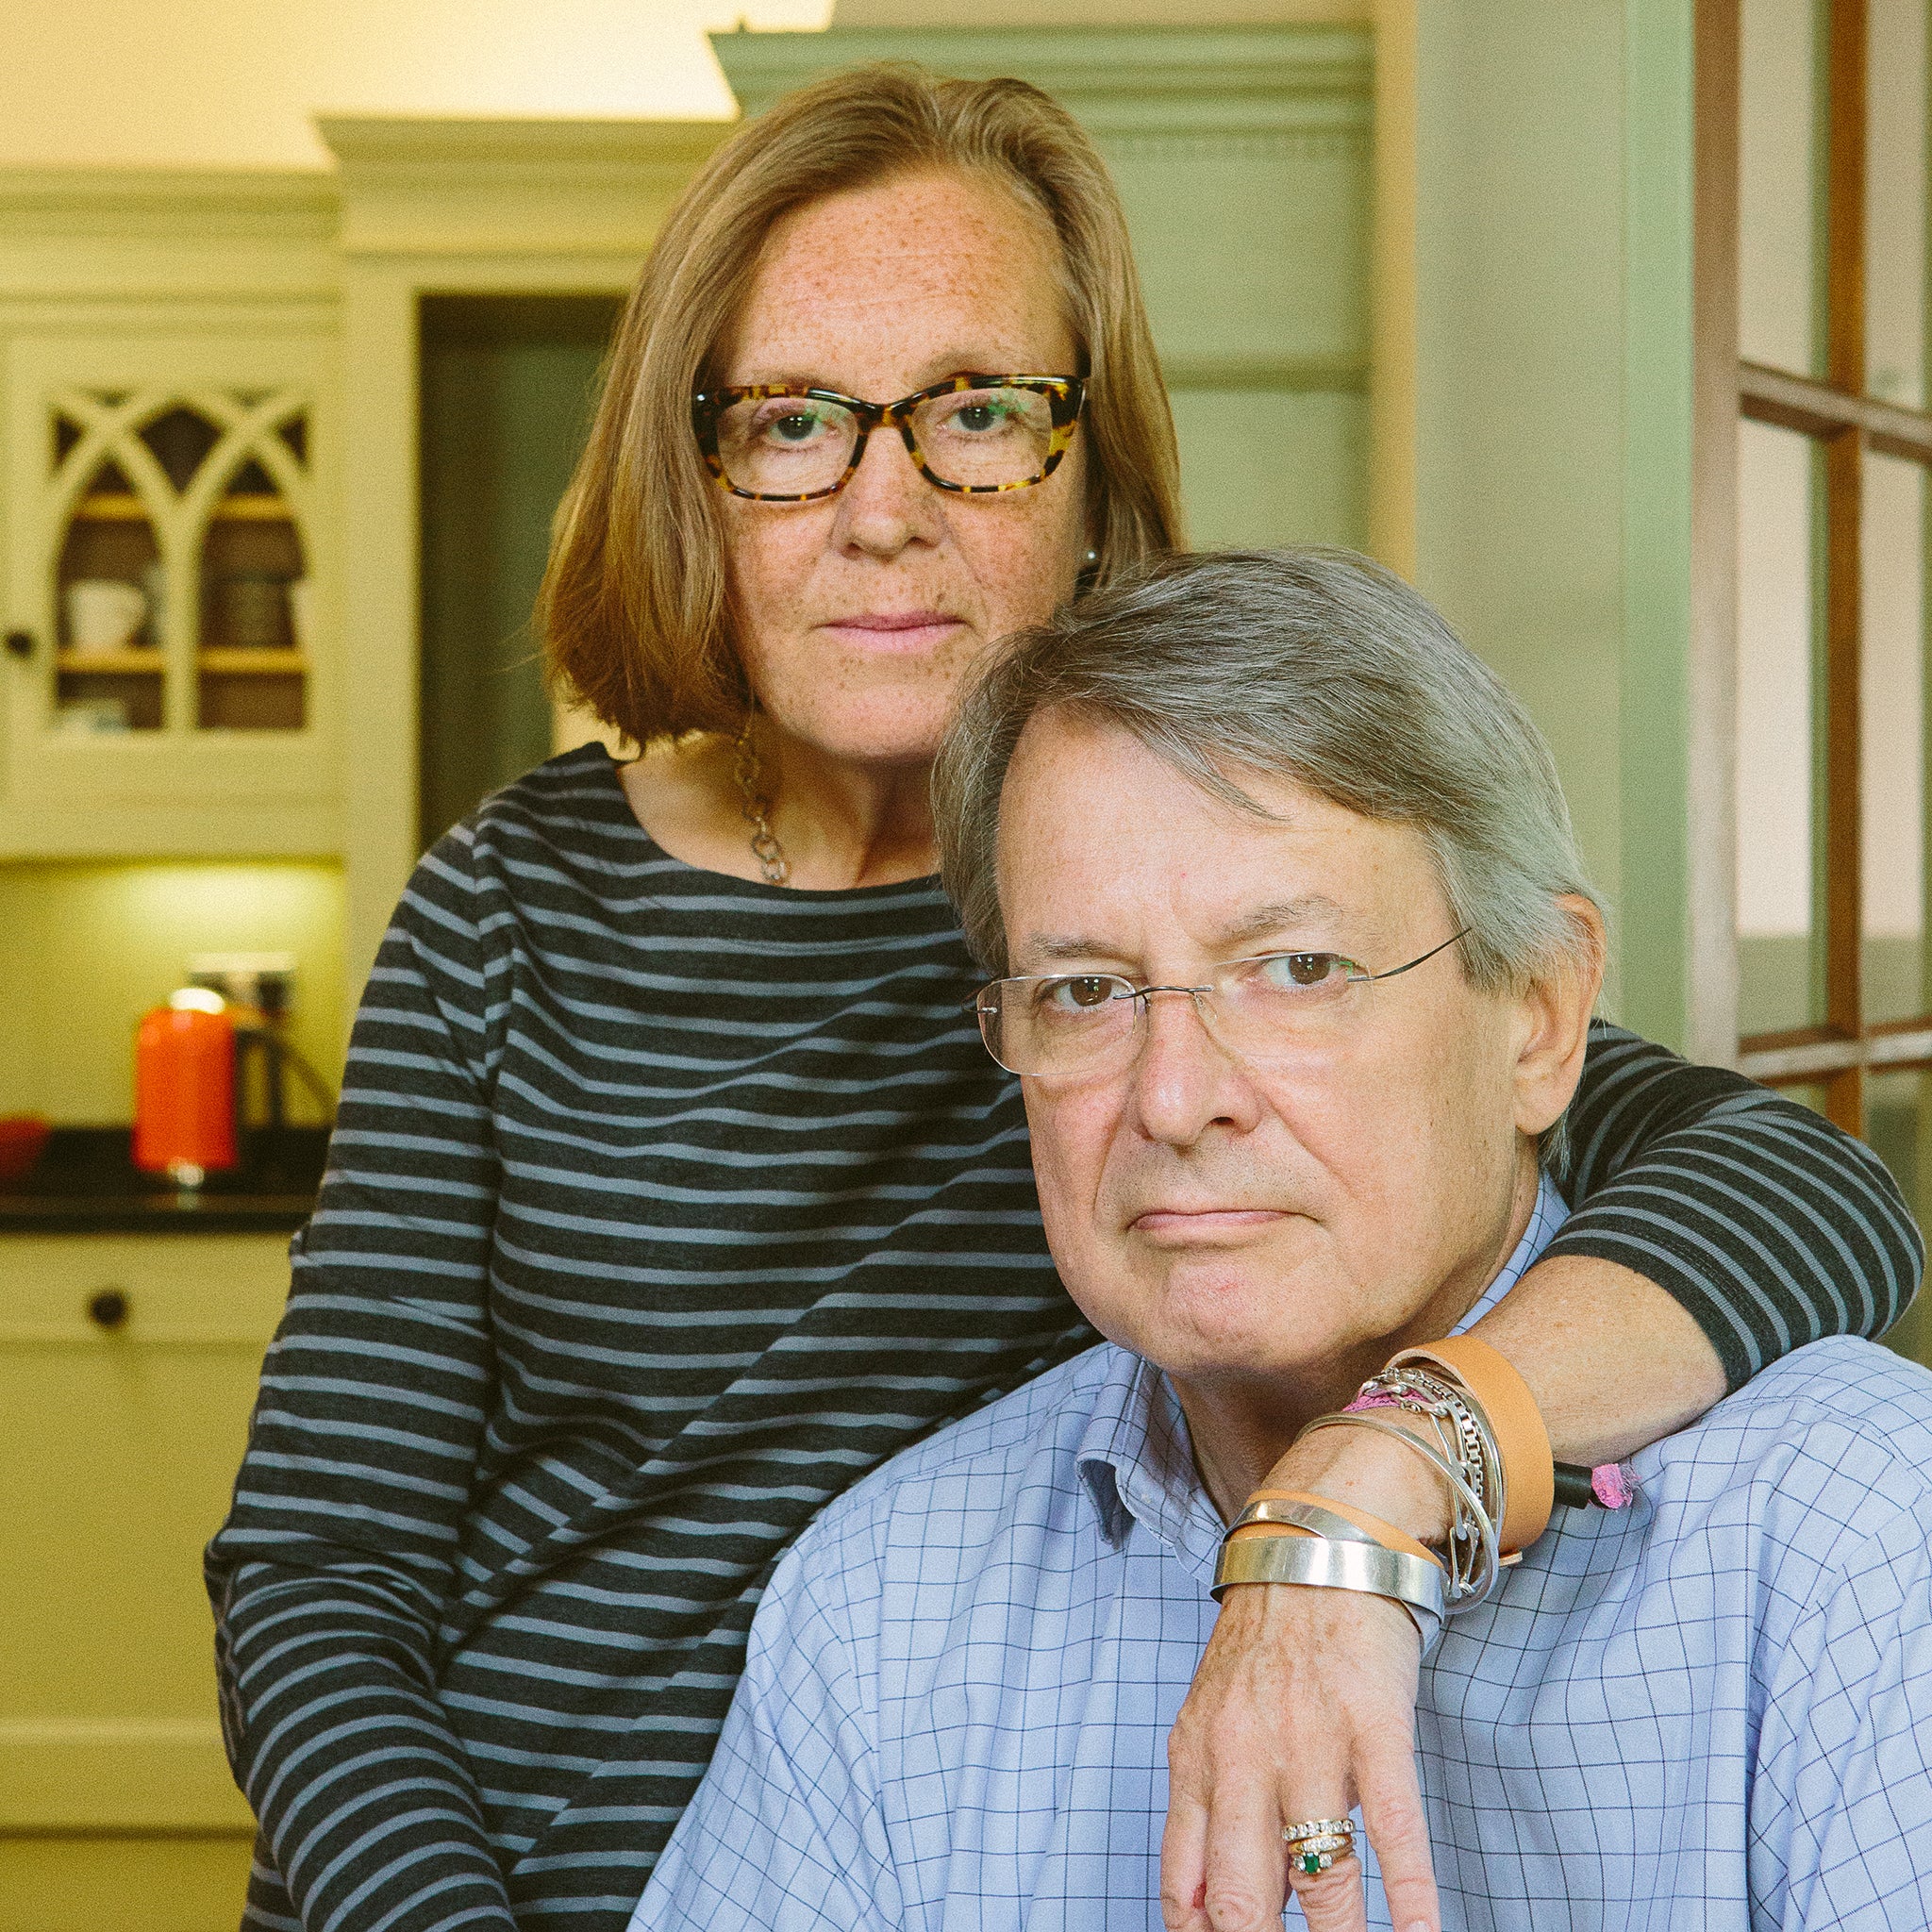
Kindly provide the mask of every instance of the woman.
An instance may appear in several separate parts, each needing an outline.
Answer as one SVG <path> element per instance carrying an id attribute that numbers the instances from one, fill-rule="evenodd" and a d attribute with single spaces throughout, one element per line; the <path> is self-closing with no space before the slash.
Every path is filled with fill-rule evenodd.
<path id="1" fill-rule="evenodd" d="M 620 769 L 594 748 L 555 760 L 494 799 L 429 854 L 397 912 L 357 1026 L 328 1182 L 304 1235 L 230 1519 L 209 1551 L 228 1734 L 238 1774 L 263 1825 L 250 1923 L 341 1928 L 622 1926 L 712 1746 L 768 1567 L 819 1506 L 891 1452 L 1088 1341 L 1044 1255 L 1017 1091 L 983 1055 L 962 1008 L 977 978 L 932 873 L 927 768 L 961 672 L 998 637 L 1177 536 L 1173 439 L 1112 188 L 1078 127 L 1034 90 L 877 70 L 821 83 L 739 132 L 686 192 L 644 270 L 615 347 L 599 420 L 560 521 L 545 613 L 559 671 L 647 752 Z M 1914 1286 L 1915 1236 L 1875 1163 L 1802 1110 L 1606 1032 L 1577 1110 L 1571 1229 L 1509 1300 L 1506 1334 L 1572 1460 L 1660 1434 L 1792 1342 L 1826 1329 L 1884 1327 Z M 1350 1709 L 1383 1710 L 1413 1656 L 1353 1675 L 1341 1628 L 1321 1726 L 1271 1711 L 1280 1748 L 1329 1751 Z M 1253 1790 L 1207 1768 L 1175 1869 L 1255 1838 Z M 1418 1524 L 1439 1506 L 1354 1445 L 1336 1445 L 1315 1475 Z M 1274 1603 L 1218 1665 L 1217 1694 L 1240 1699 L 1305 1611 Z M 1664 1253 L 1645 1232 L 1659 1193 L 1697 1252 Z M 1374 1752 L 1351 1746 L 1350 1768 L 1374 1788 Z"/>

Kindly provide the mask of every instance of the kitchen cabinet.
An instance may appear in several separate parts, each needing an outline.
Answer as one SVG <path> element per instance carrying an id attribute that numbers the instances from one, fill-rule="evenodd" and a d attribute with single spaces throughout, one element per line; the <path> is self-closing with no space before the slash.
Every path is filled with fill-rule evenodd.
<path id="1" fill-rule="evenodd" d="M 336 195 L 313 173 L 0 169 L 0 859 L 328 857 L 343 854 L 340 596 L 340 278 Z"/>
<path id="2" fill-rule="evenodd" d="M 17 856 L 328 850 L 333 839 L 337 679 L 330 643 L 333 575 L 328 340 L 251 323 L 187 333 L 159 307 L 146 327 L 16 334 L 5 344 L 7 523 L 5 746 L 0 758 L 0 852 Z"/>
<path id="3" fill-rule="evenodd" d="M 155 1236 L 0 1236 L 0 1487 L 8 1526 L 0 1566 L 0 1629 L 8 1633 L 0 1679 L 0 1932 L 75 1932 L 112 1924 L 136 1932 L 211 1932 L 237 1923 L 252 1837 L 250 1816 L 226 1770 L 216 1712 L 211 1624 L 200 1576 L 200 1550 L 225 1512 L 264 1350 L 287 1295 L 287 1233 Z"/>

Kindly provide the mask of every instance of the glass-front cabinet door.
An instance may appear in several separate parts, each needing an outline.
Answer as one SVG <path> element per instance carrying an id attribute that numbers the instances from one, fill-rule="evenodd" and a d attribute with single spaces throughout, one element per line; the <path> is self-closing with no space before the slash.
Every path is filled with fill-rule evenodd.
<path id="1" fill-rule="evenodd" d="M 14 341 L 8 355 L 7 736 L 0 777 L 0 852 L 33 854 L 321 850 L 332 842 L 335 782 L 327 725 L 331 690 L 325 346 L 308 339 L 142 337 Z"/>

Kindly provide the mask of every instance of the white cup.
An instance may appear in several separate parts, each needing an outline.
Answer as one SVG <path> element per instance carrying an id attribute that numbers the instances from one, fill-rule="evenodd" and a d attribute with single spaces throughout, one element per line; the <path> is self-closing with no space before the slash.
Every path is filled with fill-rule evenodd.
<path id="1" fill-rule="evenodd" d="M 71 649 L 79 654 L 114 652 L 126 646 L 139 630 L 148 612 L 146 594 L 136 585 L 116 579 L 82 579 L 72 582 L 65 589 Z"/>
<path id="2" fill-rule="evenodd" d="M 129 709 L 125 701 L 118 699 L 90 699 L 74 701 L 58 708 L 53 715 L 56 728 L 65 734 L 84 736 L 126 733 L 130 728 Z"/>

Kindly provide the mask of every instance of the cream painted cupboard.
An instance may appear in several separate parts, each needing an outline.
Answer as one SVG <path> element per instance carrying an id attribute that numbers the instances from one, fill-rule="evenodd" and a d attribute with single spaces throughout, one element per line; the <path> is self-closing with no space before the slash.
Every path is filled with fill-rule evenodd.
<path id="1" fill-rule="evenodd" d="M 8 344 L 8 549 L 7 811 L 22 847 L 39 853 L 72 851 L 77 843 L 152 849 L 142 821 L 187 803 L 206 816 L 205 841 L 218 850 L 259 844 L 264 815 L 279 816 L 275 844 L 333 791 L 334 682 L 317 609 L 331 590 L 330 529 L 317 475 L 328 454 L 322 401 L 330 346 L 310 335 L 154 333 L 18 337 Z M 309 835 L 319 844 L 329 828 L 316 820 Z"/>
<path id="2" fill-rule="evenodd" d="M 337 639 L 336 294 L 327 187 L 307 178 L 180 179 L 103 177 L 0 178 L 0 858 L 323 855 L 341 845 L 341 677 Z"/>
<path id="3" fill-rule="evenodd" d="M 263 1355 L 287 1293 L 287 1235 L 4 1235 L 0 1247 L 0 1932 L 215 1932 L 237 1922 L 252 1833 L 248 1808 L 231 1783 L 218 1731 L 209 1618 L 200 1576 L 200 1550 L 225 1512 Z"/>

